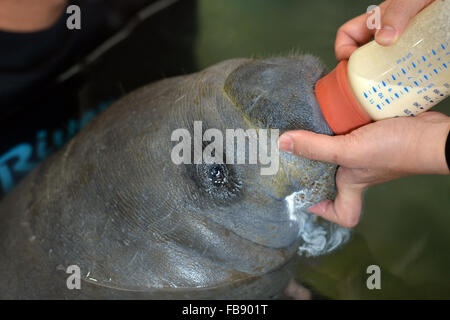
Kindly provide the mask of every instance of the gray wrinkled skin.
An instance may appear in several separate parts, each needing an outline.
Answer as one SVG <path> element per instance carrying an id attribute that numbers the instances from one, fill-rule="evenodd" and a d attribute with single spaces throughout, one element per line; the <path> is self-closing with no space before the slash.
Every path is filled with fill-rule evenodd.
<path id="1" fill-rule="evenodd" d="M 316 219 L 303 211 L 308 206 L 335 195 L 335 166 L 282 153 L 279 172 L 273 176 L 261 176 L 259 165 L 222 165 L 218 168 L 227 174 L 227 184 L 219 187 L 212 185 L 207 175 L 213 165 L 174 165 L 169 157 L 174 143 L 170 141 L 172 131 L 179 128 L 193 129 L 193 121 L 202 120 L 204 131 L 208 128 L 277 128 L 283 130 L 299 128 L 331 134 L 320 112 L 313 94 L 314 83 L 323 75 L 323 66 L 310 55 L 289 58 L 272 58 L 264 60 L 239 59 L 222 62 L 196 74 L 167 79 L 144 87 L 118 101 L 69 142 L 66 147 L 49 158 L 28 176 L 0 205 L 0 298 L 41 298 L 45 299 L 100 298 L 233 298 L 242 299 L 279 297 L 290 277 L 290 265 L 301 248 L 314 247 L 310 254 L 325 253 L 336 246 L 336 225 Z M 67 290 L 65 269 L 71 265 L 80 265 L 82 276 L 82 290 Z M 285 199 L 295 192 L 299 195 L 294 206 Z"/>

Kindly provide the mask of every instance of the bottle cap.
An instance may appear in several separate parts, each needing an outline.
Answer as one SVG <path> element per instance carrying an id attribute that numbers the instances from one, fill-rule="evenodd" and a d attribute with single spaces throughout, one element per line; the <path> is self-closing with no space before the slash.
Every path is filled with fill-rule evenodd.
<path id="1" fill-rule="evenodd" d="M 335 134 L 344 134 L 371 122 L 371 118 L 362 110 L 352 92 L 350 86 L 347 75 L 347 67 L 348 61 L 345 60 L 338 63 L 335 69 L 325 76 L 317 81 L 315 88 L 315 94 L 320 107 L 327 123 Z"/>

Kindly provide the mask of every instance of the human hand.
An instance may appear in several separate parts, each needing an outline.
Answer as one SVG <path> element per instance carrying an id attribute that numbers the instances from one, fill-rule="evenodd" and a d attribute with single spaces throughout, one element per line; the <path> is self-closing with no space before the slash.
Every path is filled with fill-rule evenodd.
<path id="1" fill-rule="evenodd" d="M 338 61 L 348 59 L 353 52 L 360 46 L 368 42 L 375 36 L 375 41 L 384 46 L 392 45 L 404 31 L 409 21 L 421 10 L 435 0 L 386 0 L 379 5 L 381 16 L 381 30 L 369 29 L 366 24 L 369 14 L 363 14 L 347 22 L 338 29 L 335 44 L 335 54 Z"/>
<path id="2" fill-rule="evenodd" d="M 325 200 L 310 208 L 310 212 L 348 228 L 355 226 L 359 221 L 362 205 L 362 192 L 366 187 L 409 175 L 420 174 L 449 174 L 445 156 L 445 146 L 450 127 L 450 117 L 440 113 L 431 111 L 420 114 L 415 117 L 401 117 L 378 121 L 359 128 L 345 135 L 331 136 L 319 134 L 304 130 L 290 131 L 281 135 L 279 139 L 279 149 L 305 158 L 334 163 L 340 165 L 336 174 L 337 195 L 334 201 Z"/>

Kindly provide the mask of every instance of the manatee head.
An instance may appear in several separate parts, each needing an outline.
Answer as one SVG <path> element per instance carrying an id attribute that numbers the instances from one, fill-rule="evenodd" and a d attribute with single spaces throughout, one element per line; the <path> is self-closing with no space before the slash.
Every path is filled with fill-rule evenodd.
<path id="1" fill-rule="evenodd" d="M 326 134 L 332 134 L 321 113 L 314 95 L 314 83 L 325 73 L 322 64 L 313 56 L 305 55 L 291 58 L 278 57 L 261 60 L 231 60 L 220 63 L 196 75 L 197 80 L 187 79 L 189 94 L 179 94 L 172 118 L 178 128 L 186 128 L 193 139 L 195 121 L 201 121 L 203 138 L 202 151 L 208 147 L 208 143 L 213 140 L 208 134 L 209 130 L 219 130 L 224 138 L 222 159 L 226 163 L 206 163 L 176 166 L 180 189 L 174 188 L 178 195 L 185 194 L 199 200 L 188 203 L 195 205 L 190 210 L 197 212 L 211 221 L 254 243 L 272 248 L 288 248 L 295 244 L 299 252 L 308 255 L 316 255 L 328 252 L 347 239 L 349 231 L 307 213 L 306 209 L 324 199 L 334 199 L 336 165 L 301 158 L 282 152 L 279 159 L 278 167 L 269 174 L 262 173 L 271 166 L 261 164 L 251 165 L 248 144 L 244 150 L 234 147 L 232 163 L 226 161 L 228 154 L 225 146 L 228 142 L 226 133 L 228 129 L 256 130 L 258 139 L 259 129 L 278 129 L 280 134 L 286 130 L 303 129 Z M 262 144 L 267 148 L 257 149 L 263 152 L 277 152 L 268 140 Z M 236 155 L 240 152 L 245 154 L 245 164 L 238 164 Z M 184 189 L 187 182 L 191 185 L 188 192 Z M 189 159 L 195 161 L 194 156 Z"/>
<path id="2" fill-rule="evenodd" d="M 307 56 L 258 60 L 240 59 L 225 61 L 195 74 L 167 79 L 142 88 L 115 103 L 80 133 L 58 154 L 44 163 L 37 173 L 28 205 L 32 236 L 45 252 L 51 252 L 48 263 L 55 266 L 80 265 L 85 281 L 97 286 L 130 291 L 151 292 L 177 292 L 181 289 L 216 288 L 238 284 L 271 273 L 287 263 L 297 253 L 315 255 L 328 252 L 347 239 L 348 230 L 317 218 L 306 212 L 307 208 L 326 198 L 332 199 L 335 194 L 335 165 L 309 160 L 284 153 L 279 154 L 279 164 L 271 174 L 261 174 L 270 164 L 250 163 L 251 152 L 245 148 L 242 163 L 194 161 L 197 154 L 210 146 L 211 133 L 222 132 L 225 140 L 227 129 L 254 130 L 259 133 L 263 129 L 278 129 L 280 133 L 290 129 L 305 129 L 327 134 L 332 134 L 324 120 L 314 97 L 314 84 L 323 74 L 323 67 L 315 57 Z M 187 163 L 175 163 L 174 156 L 182 152 L 173 152 L 182 141 L 189 144 L 183 151 L 191 150 Z M 257 135 L 258 149 L 276 153 L 276 140 L 267 139 L 261 144 L 262 136 Z M 228 149 L 223 146 L 222 157 L 236 160 L 241 148 Z M 253 297 L 262 297 L 270 291 L 267 286 L 259 290 Z M 202 140 L 195 141 L 195 130 L 200 131 Z"/>

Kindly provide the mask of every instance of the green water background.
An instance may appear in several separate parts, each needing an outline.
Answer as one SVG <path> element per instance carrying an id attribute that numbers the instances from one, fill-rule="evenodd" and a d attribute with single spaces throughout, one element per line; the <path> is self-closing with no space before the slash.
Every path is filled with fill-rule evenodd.
<path id="1" fill-rule="evenodd" d="M 360 298 L 375 299 L 395 299 L 418 298 L 450 299 L 450 180 L 448 176 L 413 176 L 371 187 L 365 196 L 362 220 L 355 230 L 351 240 L 346 246 L 329 255 L 312 259 L 303 259 L 295 276 L 324 297 L 340 299 Z M 311 1 L 289 0 L 198 0 L 198 35 L 196 40 L 195 55 L 200 69 L 225 59 L 241 57 L 256 57 L 297 53 L 309 53 L 321 58 L 330 70 L 336 65 L 333 49 L 336 31 L 346 21 L 365 12 L 368 6 L 376 3 L 364 0 L 319 0 Z M 381 290 L 368 290 L 366 286 L 366 267 L 372 264 L 381 266 Z M 450 115 L 450 98 L 433 109 Z"/>

